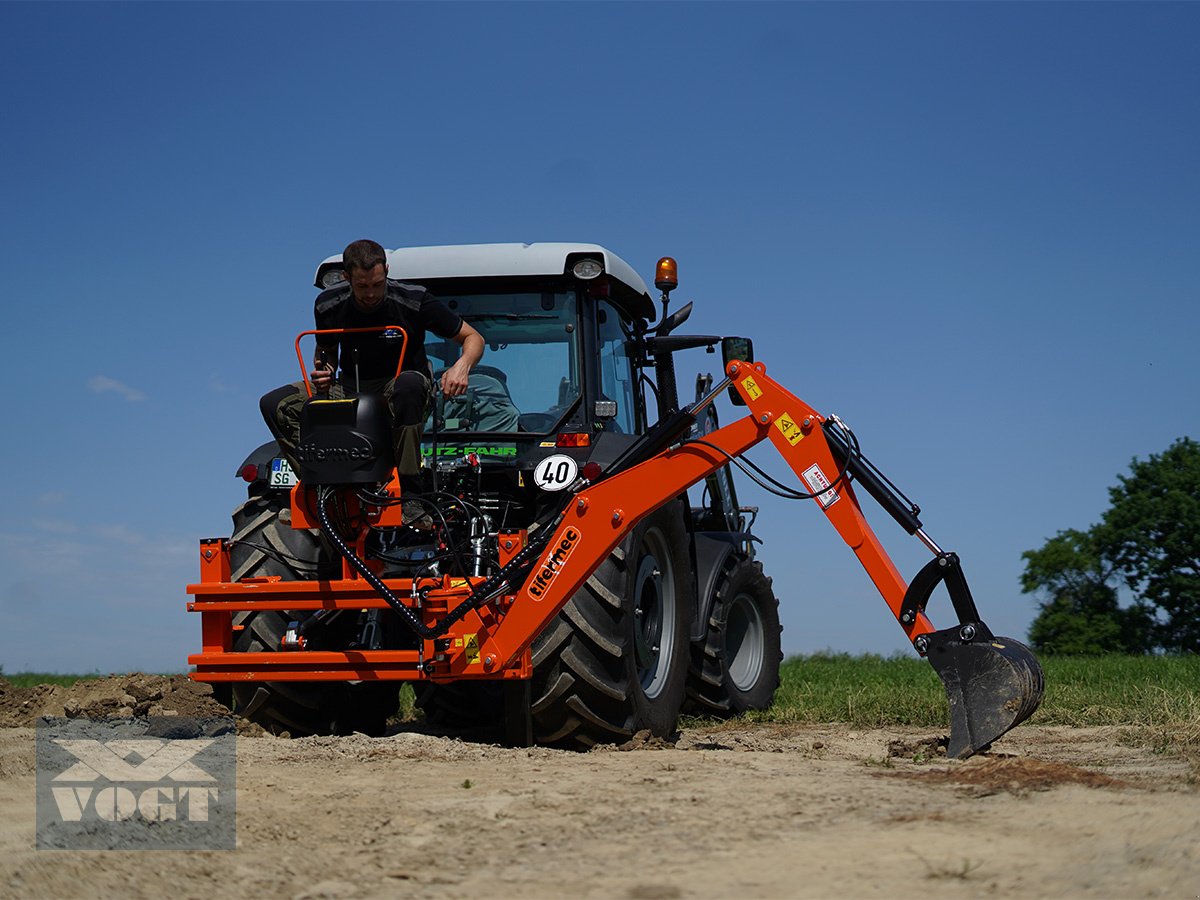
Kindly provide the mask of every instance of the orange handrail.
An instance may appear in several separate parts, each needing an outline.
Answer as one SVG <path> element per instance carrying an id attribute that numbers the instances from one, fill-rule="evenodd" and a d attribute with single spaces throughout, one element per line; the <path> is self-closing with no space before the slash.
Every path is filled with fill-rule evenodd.
<path id="1" fill-rule="evenodd" d="M 296 338 L 295 343 L 296 354 L 301 368 L 303 381 L 307 394 L 311 399 L 313 392 L 308 377 L 308 368 L 300 346 L 302 338 L 310 335 L 339 334 L 396 331 L 400 333 L 402 341 L 396 373 L 397 377 L 401 373 L 407 347 L 408 334 L 402 327 L 394 325 L 368 327 L 344 329 L 320 329 L 301 332 Z"/>

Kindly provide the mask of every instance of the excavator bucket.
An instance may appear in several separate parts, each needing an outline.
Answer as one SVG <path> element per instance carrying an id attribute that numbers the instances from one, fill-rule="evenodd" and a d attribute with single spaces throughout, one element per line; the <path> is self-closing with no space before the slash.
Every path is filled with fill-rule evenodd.
<path id="1" fill-rule="evenodd" d="M 947 753 L 952 758 L 966 758 L 989 747 L 992 742 L 1029 717 L 1039 706 L 1044 691 L 1044 678 L 1040 664 L 1030 649 L 1017 641 L 1004 637 L 993 637 L 982 623 L 965 625 L 927 635 L 927 657 L 944 684 L 948 699 L 951 729 Z"/>

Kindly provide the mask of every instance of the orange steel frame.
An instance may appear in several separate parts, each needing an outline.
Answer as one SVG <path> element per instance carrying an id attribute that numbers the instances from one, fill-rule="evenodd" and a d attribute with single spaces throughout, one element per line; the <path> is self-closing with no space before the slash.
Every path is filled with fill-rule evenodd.
<path id="1" fill-rule="evenodd" d="M 725 371 L 748 406 L 748 415 L 703 437 L 712 447 L 693 442 L 673 447 L 634 467 L 584 488 L 569 503 L 557 528 L 522 585 L 465 616 L 448 630 L 443 641 L 420 640 L 420 650 L 233 652 L 233 612 L 254 610 L 389 609 L 388 604 L 345 562 L 340 581 L 283 581 L 275 577 L 229 582 L 228 542 L 219 538 L 200 543 L 201 582 L 188 586 L 189 610 L 202 613 L 202 652 L 188 657 L 197 681 L 433 680 L 528 678 L 532 675 L 530 644 L 637 522 L 728 462 L 767 438 L 812 492 L 832 482 L 840 470 L 820 427 L 825 418 L 766 375 L 763 363 L 734 362 Z M 907 626 L 899 621 L 907 585 L 865 520 L 851 484 L 844 480 L 814 500 L 859 560 L 910 640 L 935 629 L 922 612 Z M 427 625 L 431 626 L 464 599 L 483 578 L 444 577 L 437 579 L 387 579 L 387 587 Z M 300 484 L 292 492 L 293 525 L 299 528 L 314 522 L 312 491 Z M 525 532 L 510 532 L 499 535 L 502 565 L 524 546 Z M 387 513 L 366 508 L 361 514 L 374 524 L 396 524 Z M 423 603 L 414 596 L 414 588 L 423 591 Z M 388 488 L 399 496 L 395 480 Z M 361 556 L 363 535 L 356 549 Z"/>
<path id="2" fill-rule="evenodd" d="M 393 325 L 386 325 L 347 329 L 320 329 L 301 332 L 295 339 L 295 351 L 301 370 L 304 387 L 309 397 L 313 397 L 313 391 L 308 376 L 308 369 L 301 347 L 301 342 L 304 337 L 311 335 L 347 334 L 373 332 L 395 332 L 401 334 L 401 343 L 396 372 L 396 377 L 401 373 L 408 340 L 407 332 L 399 326 Z"/>

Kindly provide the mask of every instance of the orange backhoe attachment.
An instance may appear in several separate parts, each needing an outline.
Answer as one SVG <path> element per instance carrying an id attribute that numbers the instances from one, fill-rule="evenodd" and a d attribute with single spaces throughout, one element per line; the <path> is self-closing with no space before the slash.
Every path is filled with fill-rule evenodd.
<path id="1" fill-rule="evenodd" d="M 295 527 L 320 524 L 345 558 L 340 581 L 288 582 L 270 579 L 230 583 L 226 548 L 221 540 L 201 544 L 202 582 L 187 588 L 194 597 L 188 608 L 203 613 L 204 652 L 189 657 L 197 680 L 215 682 L 250 681 L 522 679 L 532 675 L 530 645 L 637 522 L 766 438 L 774 445 L 807 489 L 792 496 L 814 501 L 857 557 L 917 652 L 928 657 L 946 687 L 951 721 L 948 755 L 961 758 L 979 751 L 1034 712 L 1042 694 L 1042 672 L 1034 655 L 1018 642 L 994 636 L 979 618 L 955 554 L 942 551 L 922 530 L 917 512 L 859 452 L 852 434 L 834 417 L 827 419 L 770 378 L 763 364 L 732 360 L 726 367 L 727 380 L 691 407 L 668 416 L 603 471 L 591 464 L 563 496 L 563 505 L 554 519 L 533 530 L 500 533 L 501 569 L 489 577 L 385 579 L 363 559 L 361 538 L 356 548 L 338 536 L 327 521 L 328 490 L 297 485 L 291 497 Z M 284 653 L 231 653 L 232 615 L 248 609 L 298 610 L 394 609 L 419 637 L 415 650 L 307 651 L 299 634 Z M 897 521 L 929 547 L 935 558 L 909 583 L 900 575 L 863 516 L 855 491 L 856 483 L 872 494 Z M 735 389 L 749 414 L 698 439 L 687 439 L 697 415 L 727 387 Z M 939 632 L 924 612 L 933 589 L 945 583 L 960 622 Z M 360 497 L 353 513 L 366 524 L 385 515 Z M 387 489 L 398 498 L 395 481 Z"/>

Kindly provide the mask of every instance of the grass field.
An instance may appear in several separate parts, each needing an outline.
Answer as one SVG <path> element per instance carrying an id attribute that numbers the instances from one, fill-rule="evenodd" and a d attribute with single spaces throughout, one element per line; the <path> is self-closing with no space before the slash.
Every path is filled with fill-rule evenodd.
<path id="1" fill-rule="evenodd" d="M 73 674 L 39 673 L 31 673 L 27 672 L 7 674 L 0 671 L 0 676 L 15 687 L 26 688 L 41 684 L 51 684 L 68 687 L 81 680 L 96 679 L 106 676 L 96 673 L 83 675 Z"/>
<path id="2" fill-rule="evenodd" d="M 1200 656 L 1142 657 L 1112 655 L 1095 657 L 1042 657 L 1046 680 L 1045 698 L 1029 724 L 1082 726 L 1091 725 L 1128 726 L 1158 746 L 1200 754 Z M 938 678 L 928 663 L 915 657 L 852 656 L 847 654 L 821 654 L 786 659 L 781 671 L 781 685 L 772 709 L 750 716 L 761 722 L 842 722 L 863 727 L 903 724 L 919 726 L 943 725 L 947 719 L 945 693 Z"/>

